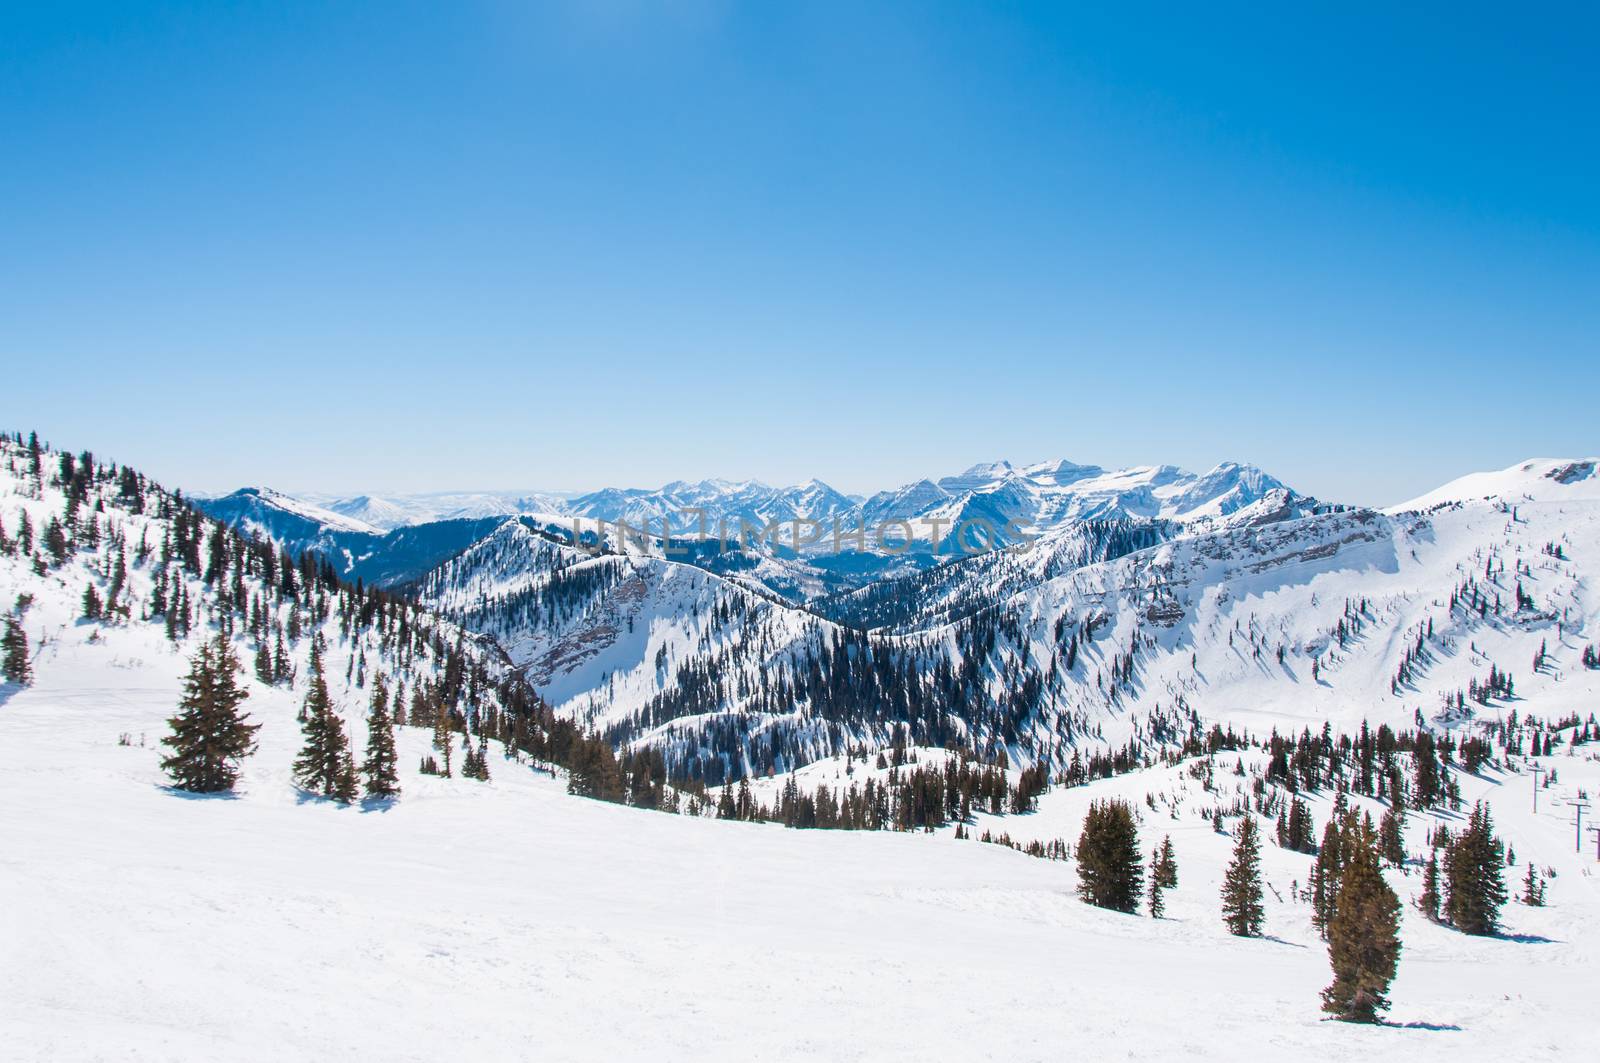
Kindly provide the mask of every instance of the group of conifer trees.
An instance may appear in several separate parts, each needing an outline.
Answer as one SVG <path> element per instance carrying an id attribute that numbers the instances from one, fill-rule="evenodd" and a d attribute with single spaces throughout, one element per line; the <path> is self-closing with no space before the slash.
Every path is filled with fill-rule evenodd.
<path id="1" fill-rule="evenodd" d="M 240 708 L 250 695 L 240 681 L 242 666 L 226 635 L 220 634 L 200 644 L 191 660 L 176 714 L 168 720 L 170 732 L 161 742 L 173 751 L 161 763 L 176 789 L 199 793 L 231 792 L 237 782 L 242 761 L 256 750 L 257 725 Z M 305 743 L 294 763 L 294 781 L 308 793 L 346 803 L 356 800 L 359 790 L 356 769 L 342 723 L 331 702 L 323 670 L 321 640 L 313 638 L 310 661 L 311 679 L 300 715 Z M 361 768 L 367 799 L 391 799 L 400 795 L 396 750 L 386 684 L 380 675 L 375 683 L 369 715 L 366 756 Z"/>
<path id="2" fill-rule="evenodd" d="M 1424 875 L 1424 887 L 1417 906 L 1429 919 L 1448 924 L 1467 934 L 1488 935 L 1498 932 L 1500 909 L 1509 898 L 1503 871 L 1507 861 L 1504 843 L 1495 835 L 1488 806 L 1480 802 L 1474 808 L 1465 827 L 1454 835 L 1441 827 L 1434 840 L 1443 842 L 1444 857 L 1442 869 L 1437 848 L 1432 851 Z M 1530 863 L 1525 903 L 1543 904 L 1543 887 Z"/>
<path id="3" fill-rule="evenodd" d="M 1387 1006 L 1387 991 L 1399 964 L 1399 900 L 1382 876 L 1379 835 L 1370 818 L 1344 809 L 1326 831 L 1313 881 L 1321 883 L 1313 917 L 1328 942 L 1334 981 L 1323 993 L 1323 1009 L 1341 1020 L 1374 1022 Z M 1143 884 L 1148 881 L 1147 905 L 1151 916 L 1160 917 L 1164 911 L 1163 891 L 1177 884 L 1177 868 L 1169 837 L 1153 852 L 1147 877 L 1141 859 L 1134 809 L 1126 801 L 1114 799 L 1091 802 L 1076 849 L 1080 897 L 1088 903 L 1129 914 L 1137 910 Z M 1260 863 L 1260 830 L 1253 815 L 1246 812 L 1236 830 L 1234 852 L 1224 875 L 1221 900 L 1222 920 L 1231 933 L 1249 938 L 1261 935 L 1265 920 Z M 1462 847 L 1479 853 L 1481 840 Z M 1482 831 L 1488 831 L 1486 811 L 1482 813 Z M 1490 845 L 1483 855 L 1495 856 Z"/>

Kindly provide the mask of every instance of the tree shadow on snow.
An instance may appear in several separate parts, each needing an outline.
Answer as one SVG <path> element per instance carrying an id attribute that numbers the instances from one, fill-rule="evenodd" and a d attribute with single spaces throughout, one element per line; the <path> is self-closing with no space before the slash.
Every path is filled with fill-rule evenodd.
<path id="1" fill-rule="evenodd" d="M 1556 944 L 1561 942 L 1557 940 L 1534 934 L 1497 933 L 1491 936 L 1495 939 L 1514 943 L 1527 944 Z"/>
<path id="2" fill-rule="evenodd" d="M 1417 1030 L 1431 1032 L 1461 1032 L 1463 1028 L 1456 1024 L 1415 1021 L 1403 1023 L 1385 1021 L 1377 1024 L 1388 1028 L 1406 1030 Z"/>
<path id="3" fill-rule="evenodd" d="M 357 802 L 362 813 L 384 813 L 392 809 L 398 801 L 394 798 L 366 798 Z"/>
<path id="4" fill-rule="evenodd" d="M 172 796 L 191 801 L 228 801 L 239 800 L 241 796 L 237 791 L 198 792 L 185 790 L 171 785 L 158 785 L 156 788 Z"/>

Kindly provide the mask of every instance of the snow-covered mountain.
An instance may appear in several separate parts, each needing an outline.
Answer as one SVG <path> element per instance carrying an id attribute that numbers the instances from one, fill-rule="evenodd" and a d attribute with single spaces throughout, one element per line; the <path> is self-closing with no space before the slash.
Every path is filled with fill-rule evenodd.
<path id="1" fill-rule="evenodd" d="M 1230 514 L 1279 491 L 1293 495 L 1284 484 L 1253 466 L 1225 463 L 1199 476 L 1168 465 L 1110 470 L 1063 461 L 1043 462 L 1019 469 L 1007 460 L 978 464 L 957 475 L 917 481 L 862 498 L 843 493 L 816 479 L 782 488 L 751 480 L 675 481 L 659 488 L 609 488 L 567 496 L 535 492 L 442 493 L 380 497 L 366 494 L 346 498 L 326 495 L 306 495 L 307 506 L 349 518 L 369 528 L 385 529 L 443 519 L 518 515 L 563 516 L 624 523 L 658 532 L 665 519 L 673 532 L 694 532 L 702 519 L 713 534 L 719 527 L 736 536 L 742 523 L 760 529 L 773 522 L 838 520 L 847 529 L 894 520 L 957 522 L 968 518 L 1041 530 L 1075 520 L 1132 517 L 1185 521 Z"/>
<path id="2" fill-rule="evenodd" d="M 1487 691 L 1492 673 L 1514 676 L 1516 695 L 1576 709 L 1600 695 L 1600 674 L 1581 664 L 1586 648 L 1600 641 L 1600 503 L 1585 462 L 1548 462 L 1502 474 L 1489 498 L 1429 499 L 1428 512 L 1325 511 L 1266 520 L 1155 524 L 1138 520 L 1062 529 L 1024 551 L 999 552 L 949 564 L 887 588 L 877 605 L 800 609 L 726 577 L 656 556 L 593 557 L 509 525 L 426 577 L 422 599 L 468 627 L 495 636 L 558 709 L 606 728 L 617 741 L 653 744 L 696 773 L 780 770 L 876 737 L 892 721 L 909 720 L 916 740 L 937 745 L 951 738 L 1005 746 L 1016 761 L 1060 764 L 1086 736 L 1114 742 L 1142 733 L 1173 712 L 1250 726 L 1294 728 L 1367 719 L 1399 726 L 1421 719 L 1445 726 L 1506 712 L 1508 701 Z"/>
<path id="3" fill-rule="evenodd" d="M 308 494 L 303 496 L 307 501 L 376 529 L 386 531 L 401 527 L 450 520 L 469 520 L 530 514 L 565 514 L 567 510 L 564 498 L 555 494 L 531 491 L 478 492 L 457 491 L 383 496 L 364 494 L 350 497 L 322 494 Z"/>
<path id="4" fill-rule="evenodd" d="M 27 446 L 0 439 L 0 612 L 24 638 L 30 683 L 0 682 L 0 806 L 9 812 L 0 883 L 9 961 L 0 971 L 0 1023 L 16 1058 L 440 1058 L 469 1045 L 483 1058 L 1058 1058 L 1064 1045 L 1093 1057 L 1236 1059 L 1241 1053 L 1356 1061 L 1388 1045 L 1422 1060 L 1583 1059 L 1599 911 L 1588 839 L 1574 852 L 1572 816 L 1600 784 L 1594 749 L 1600 500 L 1594 461 L 1537 461 L 1460 482 L 1390 512 L 1318 512 L 1236 522 L 1087 521 L 1054 530 L 1033 547 L 945 564 L 884 594 L 922 600 L 878 633 L 799 609 L 738 578 L 643 551 L 617 555 L 575 549 L 536 520 L 506 518 L 428 575 L 419 602 L 341 582 L 329 567 L 236 535 L 133 470 Z M 1378 820 L 1404 806 L 1385 880 L 1400 898 L 1403 951 L 1387 1029 L 1322 1021 L 1329 951 L 1312 921 L 1311 855 L 1272 841 L 1273 819 L 1292 800 L 1321 828 L 1343 803 Z M 261 748 L 243 763 L 237 793 L 211 796 L 175 792 L 159 765 L 190 655 L 219 635 L 253 666 L 238 676 Z M 333 713 L 358 746 L 380 672 L 416 716 L 394 729 L 402 796 L 349 807 L 308 794 L 294 778 L 313 642 L 320 646 Z M 1549 892 L 1542 905 L 1506 903 L 1498 935 L 1471 937 L 1416 910 L 1435 839 L 1478 800 L 1493 812 L 1515 893 L 1525 871 Z M 1181 872 L 1160 919 L 1090 907 L 1075 896 L 1077 840 L 1091 802 L 1111 799 L 1132 809 L 1140 856 L 1169 837 Z M 1264 938 L 1233 937 L 1221 925 L 1218 899 L 1238 823 L 1259 827 Z M 423 770 L 432 758 L 478 749 L 485 779 Z M 1059 765 L 1016 807 L 1030 761 Z M 726 816 L 741 776 L 760 814 Z M 284 520 L 269 499 L 235 499 L 263 522 Z M 1441 794 L 1422 800 L 1422 764 L 1441 774 Z M 1488 736 L 1488 761 L 1471 767 L 1463 747 Z M 524 675 L 560 703 L 553 712 L 527 690 Z M 1422 761 L 1418 717 L 1440 751 Z M 1381 770 L 1361 784 L 1363 749 Z M 973 766 L 1000 789 L 972 790 Z"/>
<path id="5" fill-rule="evenodd" d="M 393 583 L 407 581 L 469 543 L 465 533 L 489 534 L 495 518 L 520 517 L 571 536 L 610 540 L 619 550 L 678 557 L 800 603 L 861 589 L 877 580 L 920 572 L 952 558 L 1022 544 L 1038 536 L 1070 539 L 1084 523 L 1132 520 L 1155 524 L 1240 525 L 1279 520 L 1327 508 L 1252 467 L 1227 463 L 1199 476 L 1166 465 L 1111 471 L 1059 460 L 1020 468 L 1002 460 L 975 466 L 958 475 L 922 480 L 866 498 L 846 495 L 815 479 L 789 487 L 772 487 L 756 481 L 676 481 L 658 489 L 607 489 L 570 496 L 524 492 L 445 493 L 388 497 L 289 496 L 255 487 L 198 502 L 203 508 L 241 528 L 271 537 L 293 550 L 313 549 L 328 557 L 343 575 Z"/>
<path id="6" fill-rule="evenodd" d="M 379 528 L 357 516 L 319 505 L 313 501 L 265 488 L 247 487 L 223 496 L 195 496 L 194 501 L 219 518 L 242 530 L 255 532 L 265 537 L 283 540 L 313 539 L 322 532 L 345 532 L 363 534 L 380 534 Z"/>
<path id="7" fill-rule="evenodd" d="M 493 530 L 502 521 L 500 517 L 445 519 L 415 525 L 403 524 L 386 532 L 359 520 L 271 490 L 246 487 L 229 495 L 192 498 L 194 506 L 245 534 L 269 540 L 295 556 L 308 551 L 326 560 L 341 577 L 382 586 L 397 586 L 414 579 Z"/>
<path id="8" fill-rule="evenodd" d="M 1390 508 L 1387 512 L 1427 511 L 1443 505 L 1484 501 L 1499 501 L 1514 505 L 1524 502 L 1561 502 L 1600 501 L 1600 458 L 1579 459 L 1532 459 L 1498 471 L 1468 474 L 1423 495 Z"/>

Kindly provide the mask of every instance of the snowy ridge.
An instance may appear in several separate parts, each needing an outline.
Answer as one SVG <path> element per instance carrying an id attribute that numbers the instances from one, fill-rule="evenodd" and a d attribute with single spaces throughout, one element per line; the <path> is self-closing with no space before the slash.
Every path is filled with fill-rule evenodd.
<path id="1" fill-rule="evenodd" d="M 450 492 L 382 497 L 365 494 L 347 498 L 325 495 L 306 496 L 319 508 L 385 530 L 407 524 L 466 517 L 533 515 L 579 517 L 659 530 L 664 519 L 676 533 L 695 530 L 701 510 L 710 529 L 725 527 L 735 536 L 741 521 L 759 527 L 798 520 L 840 520 L 846 528 L 895 519 L 933 518 L 952 522 L 973 518 L 1045 528 L 1076 520 L 1133 517 L 1187 521 L 1226 515 L 1287 487 L 1256 467 L 1227 462 L 1199 476 L 1168 465 L 1113 470 L 1061 461 L 1043 462 L 1021 468 L 1000 461 L 978 464 L 958 475 L 917 481 L 864 499 L 844 494 L 815 478 L 790 487 L 773 487 L 754 480 L 675 481 L 657 489 L 611 488 L 567 496 L 534 492 Z"/>
<path id="2" fill-rule="evenodd" d="M 374 524 L 331 508 L 325 508 L 305 499 L 292 496 L 266 488 L 246 487 L 227 495 L 198 499 L 214 507 L 230 506 L 238 515 L 231 521 L 240 527 L 249 528 L 269 538 L 279 534 L 286 518 L 328 531 L 376 534 L 380 531 Z"/>
<path id="3" fill-rule="evenodd" d="M 1513 504 L 1524 502 L 1600 501 L 1600 458 L 1580 459 L 1531 459 L 1498 471 L 1468 474 L 1421 496 L 1391 508 L 1386 512 L 1422 511 L 1453 503 L 1466 503 L 1498 500 Z"/>
<path id="4" fill-rule="evenodd" d="M 794 766 L 872 732 L 880 720 L 909 719 L 931 745 L 951 734 L 1005 745 L 1014 761 L 1062 763 L 1084 740 L 1117 744 L 1163 713 L 1186 712 L 1259 730 L 1369 720 L 1403 726 L 1421 718 L 1448 728 L 1505 712 L 1506 701 L 1471 695 L 1493 670 L 1513 676 L 1517 693 L 1577 706 L 1600 695 L 1600 675 L 1579 662 L 1585 647 L 1600 640 L 1600 601 L 1592 568 L 1600 557 L 1600 504 L 1574 501 L 1447 507 L 1426 515 L 1355 510 L 1183 530 L 1131 523 L 1097 543 L 1071 536 L 1045 537 L 1033 552 L 999 553 L 935 569 L 887 596 L 919 602 L 880 634 L 864 634 L 768 599 L 713 574 L 653 558 L 569 562 L 571 576 L 546 592 L 534 578 L 495 586 L 527 591 L 514 601 L 485 598 L 476 572 L 486 558 L 470 550 L 428 579 L 423 600 L 499 640 L 560 711 L 610 725 L 617 740 L 661 744 L 714 773 Z M 844 644 L 881 662 L 882 675 L 835 676 Z M 747 719 L 765 745 L 723 734 L 724 721 Z M 515 573 L 520 562 L 502 552 L 494 569 Z M 885 712 L 878 700 L 908 697 L 907 705 Z M 822 610 L 850 621 L 848 606 Z"/>

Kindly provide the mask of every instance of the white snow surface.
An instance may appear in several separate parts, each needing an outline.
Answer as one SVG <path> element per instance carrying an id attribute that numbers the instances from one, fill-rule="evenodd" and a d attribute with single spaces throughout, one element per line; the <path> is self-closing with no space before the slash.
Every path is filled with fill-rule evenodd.
<path id="1" fill-rule="evenodd" d="M 1330 978 L 1325 949 L 1287 887 L 1306 878 L 1310 858 L 1266 846 L 1267 939 L 1229 938 L 1217 917 L 1217 891 L 1230 844 L 1199 819 L 1198 783 L 1165 768 L 1047 795 L 1035 815 L 979 818 L 978 830 L 1073 840 L 1091 797 L 1161 795 L 1155 811 L 1140 803 L 1146 847 L 1171 833 L 1181 872 L 1164 920 L 1099 911 L 1074 898 L 1074 867 L 951 836 L 804 831 L 645 812 L 568 796 L 559 780 L 492 754 L 492 783 L 416 775 L 428 733 L 401 729 L 404 795 L 390 808 L 341 807 L 299 797 L 288 777 L 298 739 L 293 696 L 252 684 L 248 709 L 264 729 L 237 798 L 187 798 L 164 789 L 155 743 L 173 706 L 182 659 L 149 632 L 66 626 L 38 659 L 38 684 L 0 702 L 0 807 L 6 809 L 0 888 L 6 962 L 0 966 L 0 1016 L 9 1058 L 21 1060 L 585 1059 L 830 1060 L 1288 1059 L 1555 1060 L 1590 1058 L 1600 907 L 1592 847 L 1573 853 L 1570 798 L 1600 785 L 1594 758 L 1551 757 L 1563 781 L 1530 814 L 1528 776 L 1462 777 L 1468 799 L 1485 795 L 1519 856 L 1556 869 L 1547 909 L 1507 905 L 1508 937 L 1472 939 L 1407 914 L 1391 1026 L 1366 1029 L 1322 1020 L 1317 995 Z M 1420 886 L 1416 871 L 1390 879 L 1408 900 Z M 1408 837 L 1414 848 L 1430 819 L 1414 816 Z M 802 780 L 819 782 L 836 763 L 812 765 Z"/>

